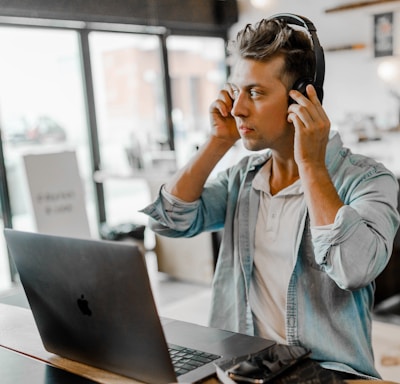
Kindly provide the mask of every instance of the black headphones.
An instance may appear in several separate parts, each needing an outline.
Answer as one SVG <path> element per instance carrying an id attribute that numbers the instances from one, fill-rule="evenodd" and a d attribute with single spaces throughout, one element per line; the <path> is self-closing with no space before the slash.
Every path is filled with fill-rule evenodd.
<path id="1" fill-rule="evenodd" d="M 325 61 L 323 48 L 320 44 L 316 31 L 316 28 L 312 22 L 305 17 L 293 14 L 286 13 L 282 13 L 271 16 L 268 20 L 273 20 L 275 19 L 284 21 L 288 24 L 292 24 L 300 26 L 307 30 L 312 40 L 316 64 L 314 78 L 299 78 L 294 84 L 293 89 L 298 91 L 305 95 L 306 95 L 306 86 L 311 83 L 315 88 L 321 104 L 323 99 L 323 88 L 325 73 Z"/>

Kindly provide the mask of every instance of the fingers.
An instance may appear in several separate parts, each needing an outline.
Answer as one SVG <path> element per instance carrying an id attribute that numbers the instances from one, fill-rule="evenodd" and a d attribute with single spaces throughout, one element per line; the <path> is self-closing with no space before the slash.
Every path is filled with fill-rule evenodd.
<path id="1" fill-rule="evenodd" d="M 319 100 L 313 85 L 308 85 L 306 89 L 307 93 L 307 98 L 298 91 L 290 91 L 289 95 L 295 100 L 297 104 L 291 104 L 288 109 L 288 121 L 293 124 L 295 131 L 295 139 L 294 143 L 295 151 L 295 159 L 298 165 L 305 164 L 325 164 L 325 152 L 327 143 L 329 138 L 330 122 Z"/>
<path id="2" fill-rule="evenodd" d="M 235 99 L 233 87 L 232 87 L 231 83 L 225 83 L 224 88 L 223 88 L 228 94 L 233 104 L 234 99 Z"/>
<path id="3" fill-rule="evenodd" d="M 220 92 L 217 99 L 211 104 L 210 109 L 211 113 L 219 112 L 221 116 L 225 118 L 230 116 L 231 111 L 233 106 L 233 93 L 232 89 L 229 84 L 226 84 L 224 88 Z"/>
<path id="4" fill-rule="evenodd" d="M 216 137 L 222 138 L 231 142 L 236 142 L 240 137 L 236 124 L 234 116 L 231 113 L 234 104 L 232 87 L 227 83 L 224 88 L 220 91 L 217 99 L 211 104 L 210 109 L 210 123 L 211 121 L 212 134 Z"/>
<path id="5" fill-rule="evenodd" d="M 288 111 L 288 121 L 298 126 L 302 126 L 310 129 L 318 127 L 323 128 L 329 128 L 330 124 L 329 119 L 318 98 L 315 88 L 310 83 L 306 89 L 308 98 L 297 91 L 293 90 L 289 91 L 289 96 L 295 100 L 297 104 L 290 104 Z"/>

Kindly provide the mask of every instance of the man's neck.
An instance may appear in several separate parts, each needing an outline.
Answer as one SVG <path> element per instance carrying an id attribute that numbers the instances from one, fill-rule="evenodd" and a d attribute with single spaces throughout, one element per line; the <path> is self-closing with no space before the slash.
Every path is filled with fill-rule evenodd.
<path id="1" fill-rule="evenodd" d="M 270 191 L 272 195 L 276 194 L 280 191 L 292 184 L 299 179 L 299 174 L 297 165 L 294 159 L 285 159 L 285 161 L 281 161 L 273 156 L 271 160 L 272 161 L 270 181 Z"/>

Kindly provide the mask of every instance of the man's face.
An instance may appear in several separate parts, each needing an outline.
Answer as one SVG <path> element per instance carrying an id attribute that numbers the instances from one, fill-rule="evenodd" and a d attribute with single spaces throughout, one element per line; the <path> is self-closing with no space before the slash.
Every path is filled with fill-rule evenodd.
<path id="1" fill-rule="evenodd" d="M 281 69 L 285 60 L 281 57 L 277 57 L 267 62 L 262 62 L 249 59 L 239 59 L 236 64 L 233 73 L 231 84 L 233 91 L 234 104 L 231 112 L 235 119 L 237 127 L 245 147 L 250 150 L 256 151 L 267 148 L 276 149 L 284 148 L 288 149 L 288 143 L 293 143 L 293 137 L 294 133 L 293 128 L 287 121 L 288 97 L 288 91 L 285 85 L 280 78 Z"/>

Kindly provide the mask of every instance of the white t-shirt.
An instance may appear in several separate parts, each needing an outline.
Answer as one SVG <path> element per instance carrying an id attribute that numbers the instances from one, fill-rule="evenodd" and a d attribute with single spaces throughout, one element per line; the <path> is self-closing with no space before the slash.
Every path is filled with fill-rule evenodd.
<path id="1" fill-rule="evenodd" d="M 285 316 L 288 284 L 294 267 L 296 255 L 295 248 L 295 239 L 303 197 L 303 193 L 300 180 L 298 180 L 275 195 L 271 196 L 269 183 L 271 171 L 271 161 L 268 161 L 258 173 L 253 181 L 253 188 L 260 191 L 260 206 L 256 226 L 254 264 L 249 296 L 255 327 L 255 331 L 257 335 L 282 343 L 286 342 Z"/>

